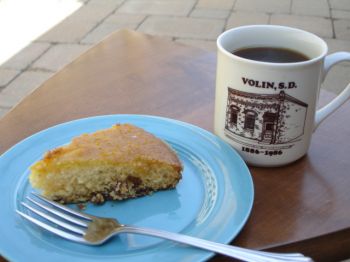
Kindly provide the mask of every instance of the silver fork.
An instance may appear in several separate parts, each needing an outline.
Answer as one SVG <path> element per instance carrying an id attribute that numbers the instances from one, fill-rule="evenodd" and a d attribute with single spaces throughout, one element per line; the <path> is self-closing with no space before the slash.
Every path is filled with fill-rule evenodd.
<path id="1" fill-rule="evenodd" d="M 31 197 L 27 197 L 28 203 L 22 202 L 22 205 L 44 219 L 52 222 L 55 226 L 20 211 L 16 210 L 19 215 L 42 228 L 55 234 L 63 238 L 76 242 L 88 245 L 100 245 L 104 243 L 112 237 L 120 233 L 130 233 L 147 235 L 162 238 L 189 245 L 214 252 L 245 261 L 259 262 L 286 261 L 312 261 L 312 259 L 299 253 L 274 253 L 252 250 L 214 242 L 185 235 L 164 231 L 146 228 L 142 228 L 120 224 L 116 219 L 98 217 L 76 211 L 58 203 L 51 201 L 46 198 L 35 193 L 31 193 L 38 199 Z"/>

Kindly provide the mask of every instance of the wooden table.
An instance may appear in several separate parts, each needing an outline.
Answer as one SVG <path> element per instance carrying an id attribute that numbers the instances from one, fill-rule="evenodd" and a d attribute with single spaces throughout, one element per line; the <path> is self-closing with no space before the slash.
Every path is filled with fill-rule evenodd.
<path id="1" fill-rule="evenodd" d="M 213 118 L 216 60 L 215 54 L 166 41 L 131 31 L 122 30 L 114 34 L 88 51 L 49 80 L 27 97 L 0 121 L 0 154 L 24 138 L 47 127 L 70 120 L 96 115 L 125 113 L 132 114 L 147 114 L 163 116 L 189 122 L 212 132 Z M 347 103 L 320 126 L 314 135 L 312 144 L 307 156 L 293 164 L 279 168 L 250 168 L 255 186 L 255 200 L 252 212 L 247 224 L 232 244 L 250 248 L 278 251 L 298 251 L 310 256 L 319 261 L 334 261 L 350 257 L 350 145 L 350 124 L 347 119 L 350 114 L 350 103 Z M 331 93 L 323 92 L 320 99 L 324 102 L 332 97 Z M 223 256 L 215 256 L 212 261 L 227 261 Z"/>

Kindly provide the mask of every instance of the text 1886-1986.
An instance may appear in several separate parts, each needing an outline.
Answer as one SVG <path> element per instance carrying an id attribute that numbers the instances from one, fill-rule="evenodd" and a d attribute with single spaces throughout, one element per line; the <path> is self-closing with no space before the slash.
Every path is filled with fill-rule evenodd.
<path id="1" fill-rule="evenodd" d="M 246 147 L 242 147 L 241 151 L 253 154 L 262 154 L 270 156 L 282 155 L 283 153 L 283 151 L 281 150 L 260 150 L 252 148 Z"/>

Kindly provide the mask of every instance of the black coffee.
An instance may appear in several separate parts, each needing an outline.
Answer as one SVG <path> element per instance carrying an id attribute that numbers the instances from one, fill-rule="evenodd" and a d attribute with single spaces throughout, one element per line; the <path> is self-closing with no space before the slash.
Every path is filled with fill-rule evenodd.
<path id="1" fill-rule="evenodd" d="M 233 54 L 238 56 L 244 58 L 252 60 L 265 62 L 282 63 L 287 63 L 300 62 L 310 60 L 307 56 L 297 51 L 292 50 L 284 48 L 266 47 L 252 47 L 250 48 L 243 48 L 232 52 Z"/>

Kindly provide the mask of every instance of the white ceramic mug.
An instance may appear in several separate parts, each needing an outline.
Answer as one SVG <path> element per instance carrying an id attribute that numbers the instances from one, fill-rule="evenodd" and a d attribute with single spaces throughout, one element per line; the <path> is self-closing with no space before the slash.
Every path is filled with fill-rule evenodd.
<path id="1" fill-rule="evenodd" d="M 328 49 L 327 44 L 320 38 L 315 35 L 305 31 L 289 27 L 269 25 L 253 25 L 234 28 L 223 33 L 217 39 L 218 54 L 217 65 L 214 131 L 220 137 L 232 145 L 240 154 L 248 164 L 259 166 L 278 166 L 290 163 L 302 157 L 308 150 L 313 132 L 322 121 L 346 101 L 350 95 L 350 84 L 345 88 L 343 92 L 323 108 L 316 110 L 320 87 L 329 69 L 335 64 L 345 60 L 350 61 L 350 53 L 340 52 L 326 56 Z M 285 63 L 277 63 L 254 61 L 237 56 L 231 53 L 236 50 L 250 47 L 273 47 L 291 49 L 306 55 L 309 59 L 301 62 Z"/>

